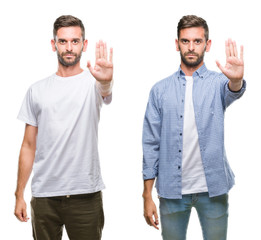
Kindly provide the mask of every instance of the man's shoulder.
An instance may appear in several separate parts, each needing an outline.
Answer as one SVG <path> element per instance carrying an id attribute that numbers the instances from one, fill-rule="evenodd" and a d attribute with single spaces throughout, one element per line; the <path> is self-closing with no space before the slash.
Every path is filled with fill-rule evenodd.
<path id="1" fill-rule="evenodd" d="M 33 83 L 30 87 L 32 89 L 38 89 L 43 87 L 46 86 L 47 83 L 53 78 L 54 78 L 55 74 L 53 74 L 49 76 L 39 80 Z"/>
<path id="2" fill-rule="evenodd" d="M 177 76 L 177 72 L 176 72 L 172 74 L 167 77 L 164 78 L 157 82 L 153 85 L 151 90 L 154 91 L 165 91 L 163 90 L 167 88 L 166 87 L 170 86 L 168 85 L 171 84 L 174 80 L 175 82 L 175 80 Z"/>

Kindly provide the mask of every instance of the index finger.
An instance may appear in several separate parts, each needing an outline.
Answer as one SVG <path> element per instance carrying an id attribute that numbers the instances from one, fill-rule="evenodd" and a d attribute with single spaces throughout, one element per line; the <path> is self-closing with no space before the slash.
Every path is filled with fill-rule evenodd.
<path id="1" fill-rule="evenodd" d="M 100 46 L 98 41 L 96 44 L 95 54 L 96 56 L 96 60 L 100 58 Z"/>
<path id="2" fill-rule="evenodd" d="M 159 229 L 157 225 L 158 223 L 158 219 L 157 219 L 154 221 L 153 217 L 148 217 L 148 218 L 150 225 L 157 229 Z"/>
<path id="3" fill-rule="evenodd" d="M 229 44 L 227 39 L 225 42 L 225 46 L 226 58 L 230 57 Z"/>

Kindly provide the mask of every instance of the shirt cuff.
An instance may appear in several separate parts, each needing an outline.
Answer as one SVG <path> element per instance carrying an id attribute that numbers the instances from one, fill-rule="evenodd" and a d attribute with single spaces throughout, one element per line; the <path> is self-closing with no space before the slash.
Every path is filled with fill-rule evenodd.
<path id="1" fill-rule="evenodd" d="M 148 169 L 143 170 L 143 180 L 155 179 L 157 177 L 157 173 L 155 169 L 151 168 L 146 168 Z"/>
<path id="2" fill-rule="evenodd" d="M 227 83 L 228 90 L 233 93 L 240 93 L 245 90 L 246 84 L 246 82 L 243 78 L 243 83 L 241 89 L 237 91 L 234 91 L 229 88 L 229 84 Z"/>

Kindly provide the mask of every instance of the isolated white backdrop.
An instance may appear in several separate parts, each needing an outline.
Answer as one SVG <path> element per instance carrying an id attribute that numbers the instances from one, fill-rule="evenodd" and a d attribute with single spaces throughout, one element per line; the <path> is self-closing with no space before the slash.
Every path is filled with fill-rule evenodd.
<path id="1" fill-rule="evenodd" d="M 211 51 L 206 54 L 205 61 L 209 69 L 219 71 L 215 64 L 217 58 L 224 64 L 225 60 L 224 42 L 229 36 L 245 46 L 245 78 L 247 82 L 247 90 L 243 98 L 233 104 L 226 112 L 225 131 L 225 139 L 228 158 L 236 176 L 236 185 L 230 193 L 230 210 L 228 239 L 260 239 L 260 184 L 261 180 L 260 167 L 260 137 L 261 133 L 260 122 L 260 55 L 259 51 L 261 35 L 258 1 L 207 1 L 203 0 L 171 1 L 147 1 L 93 0 L 55 1 L 11 0 L 1 4 L 1 50 L 2 54 L 0 66 L 1 70 L 0 105 L 1 112 L 0 137 L 0 160 L 1 217 L 0 222 L 2 239 L 31 239 L 31 222 L 25 223 L 18 222 L 13 214 L 15 200 L 14 195 L 16 180 L 18 157 L 24 131 L 24 124 L 16 119 L 19 110 L 26 91 L 31 84 L 55 72 L 57 67 L 56 53 L 51 52 L 52 25 L 57 17 L 64 14 L 70 14 L 79 17 L 85 25 L 89 46 L 82 58 L 82 66 L 85 67 L 89 58 L 94 64 L 94 52 L 95 42 L 102 39 L 114 48 L 114 78 L 113 101 L 111 105 L 102 108 L 99 130 L 99 146 L 103 177 L 107 188 L 104 192 L 105 227 L 103 233 L 103 240 L 160 239 L 160 232 L 146 225 L 143 217 L 142 182 L 142 154 L 141 139 L 143 118 L 149 92 L 153 84 L 176 71 L 180 63 L 179 54 L 175 50 L 176 27 L 179 20 L 183 15 L 196 14 L 206 19 L 209 25 L 212 42 Z M 191 218 L 188 230 L 188 239 L 203 239 L 195 210 Z M 28 183 L 25 195 L 30 214 L 29 202 L 31 197 L 30 183 Z M 155 201 L 158 202 L 154 191 Z M 64 239 L 68 239 L 65 232 Z"/>

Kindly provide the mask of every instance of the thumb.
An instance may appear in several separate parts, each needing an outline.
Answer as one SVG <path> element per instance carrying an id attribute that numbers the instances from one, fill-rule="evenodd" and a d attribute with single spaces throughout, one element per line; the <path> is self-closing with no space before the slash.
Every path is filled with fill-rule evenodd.
<path id="1" fill-rule="evenodd" d="M 87 67 L 90 71 L 93 75 L 93 67 L 91 65 L 90 61 L 87 62 Z"/>
<path id="2" fill-rule="evenodd" d="M 216 62 L 217 66 L 224 74 L 225 69 L 224 68 L 217 59 Z"/>

